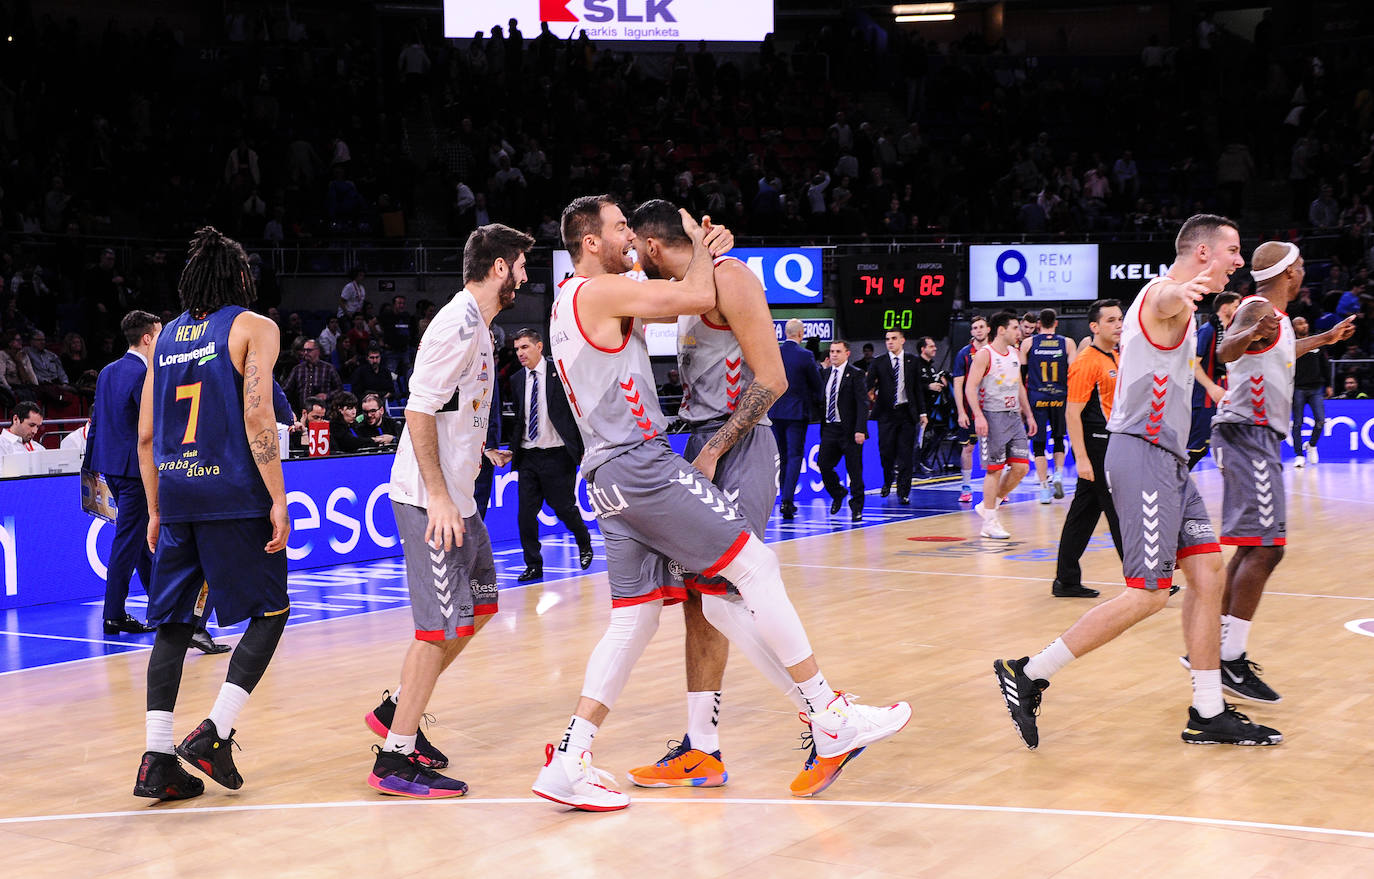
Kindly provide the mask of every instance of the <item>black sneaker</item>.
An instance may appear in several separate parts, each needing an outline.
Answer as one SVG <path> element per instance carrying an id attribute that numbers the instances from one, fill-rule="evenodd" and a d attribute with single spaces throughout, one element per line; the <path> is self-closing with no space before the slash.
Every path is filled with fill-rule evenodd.
<path id="1" fill-rule="evenodd" d="M 244 780 L 235 767 L 231 751 L 237 744 L 233 738 L 235 732 L 232 728 L 228 738 L 219 738 L 214 723 L 207 718 L 175 748 L 176 754 L 219 784 L 233 790 L 241 788 Z"/>
<path id="2" fill-rule="evenodd" d="M 194 798 L 204 792 L 204 783 L 186 771 L 175 755 L 150 751 L 144 753 L 133 792 L 135 796 L 146 797 L 161 800 L 177 800 Z"/>
<path id="3" fill-rule="evenodd" d="M 468 787 L 464 782 L 444 776 L 427 768 L 418 758 L 418 754 L 404 754 L 392 751 L 384 751 L 379 745 L 372 747 L 377 756 L 367 781 L 369 785 L 381 793 L 394 796 L 428 799 L 461 797 L 467 793 Z"/>
<path id="4" fill-rule="evenodd" d="M 379 737 L 386 738 L 393 722 L 396 705 L 391 699 L 389 690 L 384 692 L 381 704 L 365 716 L 365 723 L 372 732 Z M 415 753 L 422 764 L 431 770 L 441 770 L 448 767 L 449 759 L 427 739 L 422 730 L 417 729 L 417 738 L 415 748 Z M 427 714 L 422 717 L 427 722 L 433 722 L 433 716 Z"/>
<path id="5" fill-rule="evenodd" d="M 1066 584 L 1057 579 L 1052 583 L 1052 596 L 1062 598 L 1095 598 L 1100 595 L 1100 591 L 1080 584 Z"/>
<path id="6" fill-rule="evenodd" d="M 999 659 L 993 664 L 998 685 L 1019 736 L 1028 748 L 1034 750 L 1038 745 L 1038 732 L 1035 719 L 1040 709 L 1042 693 L 1049 685 L 1049 680 L 1032 680 L 1023 672 L 1029 657 L 1024 657 L 1018 660 Z"/>
<path id="7" fill-rule="evenodd" d="M 1238 659 L 1229 661 L 1221 660 L 1222 686 L 1224 691 L 1238 698 L 1265 703 L 1279 703 L 1283 698 L 1257 676 L 1263 668 L 1247 658 L 1247 654 L 1243 653 Z"/>
<path id="8" fill-rule="evenodd" d="M 1212 718 L 1202 718 L 1194 707 L 1190 706 L 1188 725 L 1180 736 L 1184 742 L 1194 744 L 1229 744 L 1247 746 L 1268 746 L 1280 744 L 1284 738 L 1277 730 L 1255 723 L 1229 703 L 1225 703 L 1224 710 Z"/>

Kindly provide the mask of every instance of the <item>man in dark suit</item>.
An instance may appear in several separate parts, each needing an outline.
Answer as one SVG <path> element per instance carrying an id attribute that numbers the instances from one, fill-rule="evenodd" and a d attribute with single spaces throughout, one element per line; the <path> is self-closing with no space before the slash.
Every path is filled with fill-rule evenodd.
<path id="1" fill-rule="evenodd" d="M 151 313 L 135 310 L 125 316 L 120 325 L 129 347 L 124 356 L 103 368 L 99 374 L 88 436 L 86 468 L 104 475 L 118 510 L 108 570 L 103 616 L 105 633 L 146 633 L 156 630 L 127 614 L 125 606 L 132 574 L 137 570 L 145 589 L 151 581 L 151 556 L 145 539 L 149 518 L 137 453 L 137 425 L 143 386 L 154 343 L 162 323 Z"/>
<path id="2" fill-rule="evenodd" d="M 885 337 L 887 355 L 875 358 L 868 371 L 868 386 L 875 391 L 872 414 L 878 423 L 880 459 L 882 463 L 884 483 L 880 494 L 889 496 L 891 484 L 895 481 L 899 503 L 909 504 L 913 458 L 918 424 L 925 424 L 927 420 L 924 389 L 920 380 L 920 359 L 904 350 L 905 336 L 901 330 L 889 330 Z"/>
<path id="3" fill-rule="evenodd" d="M 802 321 L 795 318 L 787 321 L 785 328 L 785 339 L 780 349 L 788 384 L 787 389 L 770 408 L 769 415 L 778 447 L 781 466 L 780 509 L 783 520 L 793 519 L 796 511 L 794 499 L 804 453 L 806 429 L 810 419 L 810 407 L 819 401 L 821 393 L 820 376 L 813 355 L 801 345 L 804 327 Z"/>
<path id="4" fill-rule="evenodd" d="M 851 517 L 853 522 L 861 521 L 865 498 L 862 467 L 862 446 L 867 437 L 867 418 L 868 404 L 865 373 L 849 364 L 850 349 L 846 341 L 836 340 L 831 342 L 829 350 L 829 366 L 821 371 L 824 404 L 821 423 L 818 465 L 827 493 L 832 497 L 831 514 L 838 513 L 846 493 L 836 473 L 836 465 L 843 456 L 848 475 Z"/>
<path id="5" fill-rule="evenodd" d="M 590 566 L 593 556 L 589 531 L 581 516 L 575 497 L 576 473 L 583 454 L 582 439 L 567 400 L 566 393 L 550 359 L 544 357 L 542 337 L 537 331 L 525 327 L 514 336 L 516 354 L 523 368 L 512 375 L 510 381 L 516 427 L 510 445 L 514 469 L 519 473 L 518 527 L 527 568 L 517 579 L 523 583 L 543 576 L 537 516 L 545 502 L 575 537 L 579 550 L 579 563 L 584 570 Z"/>
<path id="6" fill-rule="evenodd" d="M 510 462 L 513 456 L 511 451 L 498 448 L 502 440 L 501 420 L 502 408 L 500 382 L 496 381 L 492 383 L 492 391 L 489 411 L 488 432 L 480 468 L 474 483 L 474 497 L 480 517 L 484 520 L 492 495 L 495 466 L 504 466 Z"/>

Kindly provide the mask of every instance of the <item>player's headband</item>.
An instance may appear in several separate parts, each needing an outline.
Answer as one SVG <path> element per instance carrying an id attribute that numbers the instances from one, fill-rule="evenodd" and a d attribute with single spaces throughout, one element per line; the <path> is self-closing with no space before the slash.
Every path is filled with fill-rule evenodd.
<path id="1" fill-rule="evenodd" d="M 1294 263 L 1299 256 L 1299 248 L 1291 242 L 1287 242 L 1288 252 L 1284 257 L 1270 267 L 1262 269 L 1253 269 L 1251 273 L 1252 279 L 1256 282 L 1266 281 L 1282 273 Z"/>

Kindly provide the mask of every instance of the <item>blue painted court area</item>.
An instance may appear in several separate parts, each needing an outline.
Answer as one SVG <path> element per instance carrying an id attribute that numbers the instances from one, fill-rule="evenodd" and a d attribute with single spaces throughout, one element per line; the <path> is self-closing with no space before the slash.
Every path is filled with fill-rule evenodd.
<path id="1" fill-rule="evenodd" d="M 154 635 L 104 635 L 102 624 L 102 601 L 97 598 L 5 610 L 0 628 L 0 675 L 56 664 L 150 649 Z M 402 559 L 395 558 L 295 572 L 288 576 L 292 608 L 289 627 L 405 606 L 409 604 Z M 800 502 L 797 518 L 785 523 L 775 512 L 764 539 L 772 543 L 926 517 L 971 508 L 958 502 L 958 478 L 914 488 L 909 506 L 900 506 L 894 496 L 869 495 L 862 523 L 851 523 L 847 506 L 831 517 L 828 504 L 820 500 Z M 544 538 L 545 583 L 580 576 L 575 540 L 567 533 Z M 495 540 L 493 546 L 501 588 L 514 587 L 525 565 L 517 537 Z M 592 526 L 592 538 L 597 554 L 588 575 L 606 571 L 600 535 Z M 138 619 L 145 617 L 146 594 L 130 594 L 126 609 Z M 237 635 L 247 627 L 245 623 L 231 627 L 209 626 L 214 637 Z M 1022 488 L 1012 496 L 1014 501 L 1033 499 L 1035 490 Z M 975 534 L 972 517 L 955 532 Z"/>

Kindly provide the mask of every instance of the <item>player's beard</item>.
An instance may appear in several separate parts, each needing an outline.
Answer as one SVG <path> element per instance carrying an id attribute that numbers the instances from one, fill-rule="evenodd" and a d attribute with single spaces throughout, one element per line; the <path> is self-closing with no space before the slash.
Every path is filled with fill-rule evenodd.
<path id="1" fill-rule="evenodd" d="M 651 255 L 647 251 L 638 255 L 641 268 L 649 279 L 663 279 L 667 277 L 666 273 L 655 263 Z"/>
<path id="2" fill-rule="evenodd" d="M 633 268 L 633 264 L 627 265 L 627 255 L 619 250 L 607 250 L 602 252 L 601 265 L 602 270 L 609 274 L 624 274 Z"/>
<path id="3" fill-rule="evenodd" d="M 501 311 L 511 308 L 515 302 L 516 294 L 516 290 L 518 285 L 513 274 L 507 277 L 502 286 L 498 292 L 498 300 Z"/>

